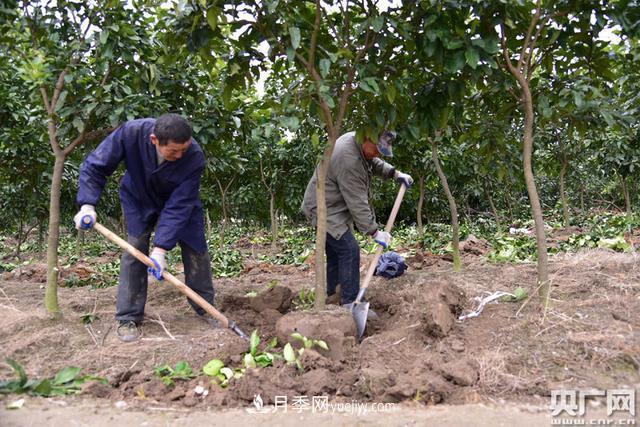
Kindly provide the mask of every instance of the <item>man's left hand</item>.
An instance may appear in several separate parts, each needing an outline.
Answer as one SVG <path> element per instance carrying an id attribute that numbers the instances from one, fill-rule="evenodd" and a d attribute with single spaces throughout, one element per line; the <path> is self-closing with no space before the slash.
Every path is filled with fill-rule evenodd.
<path id="1" fill-rule="evenodd" d="M 153 249 L 150 255 L 150 259 L 154 262 L 155 266 L 154 268 L 148 266 L 148 273 L 150 278 L 152 277 L 159 281 L 163 280 L 162 272 L 167 269 L 167 264 L 165 258 L 166 250 L 157 247 Z"/>
<path id="2" fill-rule="evenodd" d="M 414 181 L 412 177 L 408 174 L 403 173 L 399 171 L 395 171 L 395 179 L 399 182 L 405 185 L 407 188 L 411 187 Z"/>

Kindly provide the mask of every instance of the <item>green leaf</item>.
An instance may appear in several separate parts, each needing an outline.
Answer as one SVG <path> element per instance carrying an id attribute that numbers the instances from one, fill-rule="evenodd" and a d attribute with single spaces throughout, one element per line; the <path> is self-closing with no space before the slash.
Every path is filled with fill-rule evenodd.
<path id="1" fill-rule="evenodd" d="M 385 92 L 388 100 L 391 103 L 393 103 L 396 97 L 397 93 L 397 91 L 395 85 L 391 84 L 390 83 L 387 87 Z"/>
<path id="2" fill-rule="evenodd" d="M 215 31 L 218 25 L 218 18 L 220 11 L 220 9 L 216 7 L 211 7 L 211 8 L 207 10 L 206 17 L 206 19 L 211 29 Z"/>
<path id="3" fill-rule="evenodd" d="M 304 341 L 305 337 L 301 334 L 297 332 L 295 332 L 291 334 L 291 336 L 292 338 L 297 340 Z"/>
<path id="4" fill-rule="evenodd" d="M 207 363 L 203 368 L 203 371 L 206 375 L 211 376 L 215 376 L 219 374 L 221 369 L 224 367 L 224 362 L 223 362 L 219 359 L 213 359 Z"/>
<path id="5" fill-rule="evenodd" d="M 314 343 L 319 347 L 323 349 L 328 351 L 329 349 L 328 345 L 327 344 L 324 340 L 318 340 Z"/>
<path id="6" fill-rule="evenodd" d="M 328 74 L 330 69 L 331 61 L 328 59 L 324 58 L 319 61 L 320 74 L 324 79 Z"/>
<path id="7" fill-rule="evenodd" d="M 252 354 L 248 353 L 247 352 L 244 356 L 243 361 L 243 366 L 248 369 L 249 368 L 255 368 L 257 367 L 256 363 Z"/>
<path id="8" fill-rule="evenodd" d="M 81 118 L 76 116 L 73 120 L 72 123 L 74 127 L 79 131 L 77 132 L 82 132 L 84 128 L 84 122 Z"/>
<path id="9" fill-rule="evenodd" d="M 273 354 L 269 353 L 262 353 L 255 358 L 256 364 L 262 367 L 267 367 L 272 365 L 275 358 Z"/>
<path id="10" fill-rule="evenodd" d="M 255 355 L 257 351 L 258 346 L 260 342 L 260 338 L 257 332 L 257 330 L 253 330 L 251 334 L 250 341 L 250 354 Z"/>
<path id="11" fill-rule="evenodd" d="M 615 125 L 615 121 L 612 115 L 607 111 L 601 110 L 600 113 L 604 119 L 608 126 L 613 126 Z"/>
<path id="12" fill-rule="evenodd" d="M 223 91 L 222 98 L 223 104 L 227 109 L 230 108 L 230 103 L 232 95 L 233 87 L 229 84 L 225 84 Z"/>
<path id="13" fill-rule="evenodd" d="M 60 95 L 56 103 L 54 112 L 55 111 L 58 111 L 63 106 L 68 93 L 65 89 Z"/>
<path id="14" fill-rule="evenodd" d="M 100 43 L 104 45 L 107 41 L 108 40 L 109 32 L 107 29 L 103 29 L 100 34 L 99 39 L 100 37 Z"/>
<path id="15" fill-rule="evenodd" d="M 290 343 L 287 343 L 284 348 L 283 351 L 283 355 L 286 361 L 290 363 L 296 362 L 297 358 L 295 352 L 293 348 Z"/>
<path id="16" fill-rule="evenodd" d="M 311 139 L 313 147 L 317 149 L 320 145 L 319 135 L 318 137 L 318 135 L 314 133 L 311 137 Z"/>
<path id="17" fill-rule="evenodd" d="M 465 63 L 465 55 L 461 50 L 452 55 L 449 56 L 445 63 L 445 67 L 447 71 L 453 73 L 463 68 Z"/>
<path id="18" fill-rule="evenodd" d="M 27 383 L 28 378 L 22 366 L 17 362 L 13 359 L 9 358 L 5 358 L 6 362 L 11 366 L 16 374 L 18 374 L 19 378 L 19 385 L 22 386 Z"/>
<path id="19" fill-rule="evenodd" d="M 50 380 L 48 379 L 44 379 L 38 383 L 32 388 L 32 392 L 35 394 L 43 396 L 47 396 L 51 395 L 52 389 L 52 385 Z"/>
<path id="20" fill-rule="evenodd" d="M 224 375 L 226 379 L 231 379 L 234 375 L 234 374 L 233 370 L 227 367 L 225 367 L 220 370 L 220 374 Z"/>
<path id="21" fill-rule="evenodd" d="M 465 54 L 466 62 L 472 69 L 476 69 L 480 59 L 478 53 L 476 49 L 472 47 L 471 47 L 465 51 Z"/>
<path id="22" fill-rule="evenodd" d="M 377 16 L 373 19 L 372 23 L 372 27 L 374 32 L 378 33 L 382 30 L 384 23 L 384 17 L 382 16 Z"/>
<path id="23" fill-rule="evenodd" d="M 300 44 L 301 36 L 301 34 L 299 28 L 295 27 L 289 27 L 289 32 L 291 39 L 292 46 L 294 50 L 297 50 Z"/>
<path id="24" fill-rule="evenodd" d="M 372 88 L 375 94 L 378 94 L 380 91 L 380 89 L 375 78 L 371 77 L 368 77 L 364 79 L 368 85 Z"/>
<path id="25" fill-rule="evenodd" d="M 192 369 L 188 362 L 184 361 L 178 361 L 180 362 L 176 363 L 174 372 L 174 376 L 179 377 L 191 377 L 193 373 Z"/>
<path id="26" fill-rule="evenodd" d="M 610 249 L 618 251 L 622 251 L 627 252 L 631 250 L 631 245 L 626 241 L 622 235 L 612 238 L 608 238 L 610 239 L 604 238 L 600 239 L 598 243 L 598 247 Z"/>
<path id="27" fill-rule="evenodd" d="M 80 372 L 81 368 L 77 367 L 65 367 L 57 373 L 53 381 L 53 385 L 61 385 L 69 382 L 76 378 Z"/>

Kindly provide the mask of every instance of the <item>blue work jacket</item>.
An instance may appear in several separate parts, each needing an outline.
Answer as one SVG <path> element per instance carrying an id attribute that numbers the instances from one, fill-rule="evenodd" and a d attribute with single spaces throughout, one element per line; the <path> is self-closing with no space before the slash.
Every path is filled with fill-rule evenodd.
<path id="1" fill-rule="evenodd" d="M 173 249 L 180 240 L 199 253 L 207 249 L 204 231 L 203 211 L 199 197 L 200 180 L 205 166 L 204 155 L 201 148 L 194 140 L 185 154 L 177 161 L 164 161 L 159 167 L 156 148 L 150 140 L 155 124 L 155 119 L 148 118 L 129 121 L 122 125 L 105 139 L 85 160 L 81 166 L 77 202 L 81 205 L 85 204 L 96 205 L 105 186 L 107 177 L 113 173 L 121 161 L 125 162 L 126 172 L 120 186 L 120 198 L 125 216 L 129 235 L 138 237 L 157 223 L 154 241 L 154 246 L 169 250 Z"/>

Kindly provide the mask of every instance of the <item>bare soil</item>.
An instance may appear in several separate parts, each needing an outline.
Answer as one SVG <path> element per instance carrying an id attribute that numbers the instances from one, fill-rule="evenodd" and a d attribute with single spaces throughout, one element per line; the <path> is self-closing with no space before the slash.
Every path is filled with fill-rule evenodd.
<path id="1" fill-rule="evenodd" d="M 88 383 L 83 394 L 109 404 L 124 400 L 130 408 L 145 410 L 150 407 L 213 409 L 248 407 L 258 393 L 267 405 L 278 396 L 328 396 L 333 401 L 388 402 L 416 405 L 496 403 L 511 402 L 547 405 L 551 389 L 587 389 L 636 388 L 640 387 L 640 272 L 638 255 L 598 250 L 551 257 L 552 305 L 544 312 L 535 298 L 520 303 L 500 302 L 490 303 L 480 316 L 460 322 L 456 317 L 477 305 L 476 297 L 522 287 L 535 297 L 535 264 L 491 264 L 479 255 L 482 245 L 474 244 L 474 250 L 464 253 L 464 271 L 455 274 L 447 259 L 423 252 L 409 257 L 407 274 L 393 280 L 374 278 L 366 297 L 380 318 L 369 322 L 363 341 L 358 342 L 350 313 L 334 304 L 323 312 L 295 311 L 292 302 L 300 290 L 313 287 L 313 265 L 283 266 L 248 261 L 238 278 L 216 280 L 216 306 L 248 333 L 257 328 L 264 342 L 278 335 L 280 351 L 292 330 L 329 343 L 329 352 L 317 348 L 302 355 L 303 371 L 277 360 L 273 367 L 249 370 L 223 390 L 202 376 L 189 381 L 177 381 L 175 387 L 167 387 L 152 373 L 157 366 L 185 360 L 197 371 L 213 357 L 239 368 L 249 345 L 229 330 L 215 329 L 194 315 L 185 298 L 168 284 L 150 286 L 142 337 L 139 342 L 124 344 L 116 338 L 114 316 L 116 288 L 96 289 L 89 287 L 60 288 L 59 297 L 65 318 L 55 322 L 44 312 L 44 263 L 26 266 L 0 277 L 0 359 L 11 357 L 23 365 L 31 378 L 50 376 L 66 365 L 80 366 L 84 373 L 106 377 L 110 384 Z M 0 379 L 13 376 L 8 365 L 0 361 Z M 90 325 L 82 324 L 81 317 L 89 313 L 98 317 Z M 210 390 L 206 398 L 194 392 L 198 384 Z M 70 269 L 80 276 L 87 266 L 80 263 Z M 363 271 L 369 258 L 363 255 Z M 246 296 L 256 290 L 257 297 Z M 0 398 L 6 402 L 15 396 Z"/>

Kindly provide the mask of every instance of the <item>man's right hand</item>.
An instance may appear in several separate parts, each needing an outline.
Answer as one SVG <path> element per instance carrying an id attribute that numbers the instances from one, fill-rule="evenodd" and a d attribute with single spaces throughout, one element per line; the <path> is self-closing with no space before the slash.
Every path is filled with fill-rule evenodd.
<path id="1" fill-rule="evenodd" d="M 389 245 L 391 240 L 391 234 L 385 231 L 378 230 L 373 236 L 374 239 L 376 243 L 380 244 L 382 247 L 386 249 Z"/>
<path id="2" fill-rule="evenodd" d="M 74 217 L 74 221 L 76 229 L 81 230 L 87 230 L 91 229 L 96 222 L 97 216 L 94 206 L 86 204 L 81 206 L 80 210 L 78 212 Z"/>

